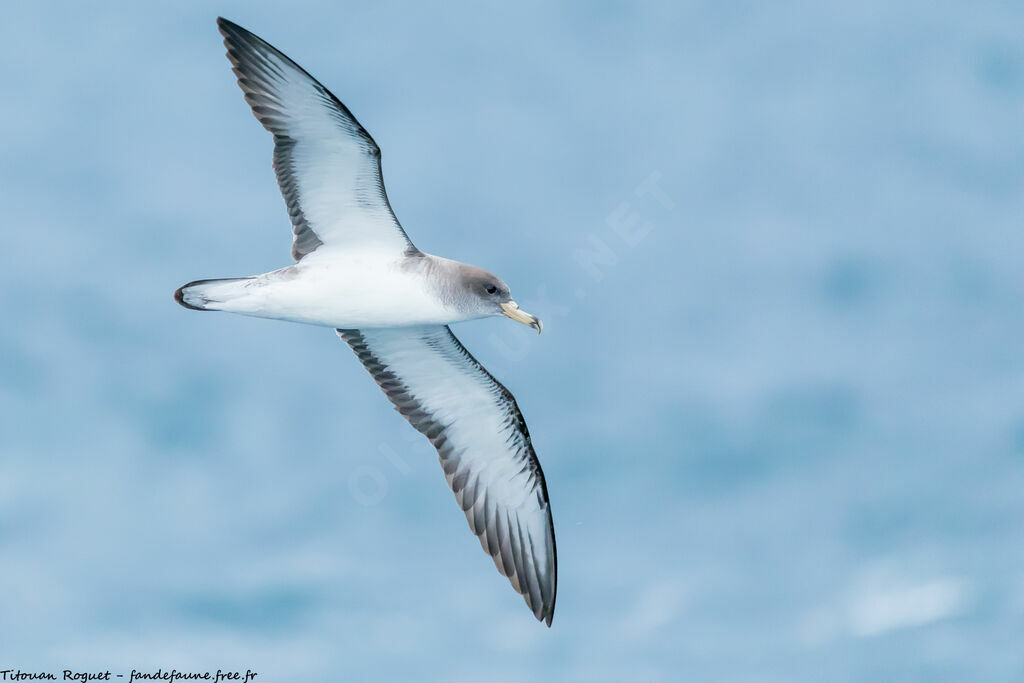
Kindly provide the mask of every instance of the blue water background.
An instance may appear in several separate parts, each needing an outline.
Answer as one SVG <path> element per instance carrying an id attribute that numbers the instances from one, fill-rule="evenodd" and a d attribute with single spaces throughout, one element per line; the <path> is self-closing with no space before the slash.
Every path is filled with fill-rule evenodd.
<path id="1" fill-rule="evenodd" d="M 4 8 L 0 34 L 0 669 L 256 669 L 264 681 L 1022 681 L 1024 668 L 1024 6 L 1016 2 L 250 3 L 15 3 Z M 170 293 L 189 279 L 254 274 L 289 263 L 290 230 L 270 166 L 271 141 L 242 102 L 213 22 L 220 13 L 265 36 L 315 74 L 346 103 L 381 145 L 390 201 L 418 247 L 497 271 L 525 308 L 546 320 L 543 336 L 499 319 L 458 325 L 457 335 L 518 397 L 549 481 L 560 554 L 558 605 L 552 630 L 539 625 L 479 548 L 447 490 L 433 449 L 393 411 L 349 350 L 326 329 L 182 310 Z"/>

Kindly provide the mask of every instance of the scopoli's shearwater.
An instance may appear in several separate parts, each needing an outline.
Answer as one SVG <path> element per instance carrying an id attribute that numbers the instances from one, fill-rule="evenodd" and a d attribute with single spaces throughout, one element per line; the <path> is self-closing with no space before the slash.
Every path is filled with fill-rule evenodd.
<path id="1" fill-rule="evenodd" d="M 347 342 L 399 412 L 437 448 L 445 475 L 471 527 L 499 570 L 523 596 L 536 618 L 551 625 L 556 595 L 556 559 L 555 538 L 545 480 L 523 418 L 511 393 L 474 359 L 447 326 L 451 323 L 501 314 L 541 332 L 541 321 L 518 308 L 504 282 L 483 269 L 421 252 L 412 244 L 392 211 L 383 185 L 380 148 L 341 102 L 295 62 L 252 33 L 220 17 L 218 24 L 239 84 L 256 118 L 274 137 L 274 168 L 294 228 L 293 264 L 259 276 L 193 281 L 174 292 L 177 302 L 194 310 L 216 310 L 332 327 Z"/>

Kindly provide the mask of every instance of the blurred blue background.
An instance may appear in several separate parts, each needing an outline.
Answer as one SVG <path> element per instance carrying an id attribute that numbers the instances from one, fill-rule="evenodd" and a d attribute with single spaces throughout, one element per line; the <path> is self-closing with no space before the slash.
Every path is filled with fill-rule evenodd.
<path id="1" fill-rule="evenodd" d="M 256 669 L 265 681 L 407 680 L 490 681 L 1006 681 L 1024 678 L 1024 275 L 1024 8 L 1018 3 L 453 3 L 14 3 L 0 24 L 0 200 L 4 224 L 0 301 L 0 669 Z M 539 625 L 479 548 L 445 485 L 434 450 L 393 411 L 349 350 L 329 330 L 182 310 L 170 293 L 189 279 L 253 274 L 288 264 L 291 233 L 270 166 L 271 142 L 242 101 L 213 20 L 219 13 L 262 35 L 311 71 L 348 105 L 381 146 L 390 201 L 418 247 L 497 271 L 525 307 L 546 320 L 542 337 L 501 319 L 458 325 L 460 338 L 518 396 L 548 478 L 560 554 L 559 601 L 552 630 Z"/>

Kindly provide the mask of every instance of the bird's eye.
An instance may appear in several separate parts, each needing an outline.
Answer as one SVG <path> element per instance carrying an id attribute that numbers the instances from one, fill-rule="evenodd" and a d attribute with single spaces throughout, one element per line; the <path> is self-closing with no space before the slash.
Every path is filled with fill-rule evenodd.
<path id="1" fill-rule="evenodd" d="M 493 285 L 487 285 L 486 288 L 486 293 L 494 295 L 497 291 L 497 287 Z"/>

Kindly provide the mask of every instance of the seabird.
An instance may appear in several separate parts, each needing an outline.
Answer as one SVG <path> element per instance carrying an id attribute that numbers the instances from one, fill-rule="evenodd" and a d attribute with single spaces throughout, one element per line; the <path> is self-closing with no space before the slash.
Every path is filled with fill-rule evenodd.
<path id="1" fill-rule="evenodd" d="M 557 575 L 555 538 L 546 483 L 522 415 L 512 394 L 469 353 L 448 327 L 453 322 L 502 315 L 541 331 L 542 321 L 518 308 L 503 281 L 486 270 L 422 252 L 414 246 L 392 211 L 383 183 L 380 148 L 343 103 L 304 69 L 261 38 L 226 19 L 217 19 L 237 81 L 253 113 L 274 138 L 273 164 L 293 227 L 292 265 L 258 276 L 191 281 L 174 292 L 175 301 L 192 310 L 221 311 L 330 327 L 348 344 L 398 411 L 436 447 L 446 479 L 479 542 L 538 619 L 551 625 L 555 603 Z"/>

